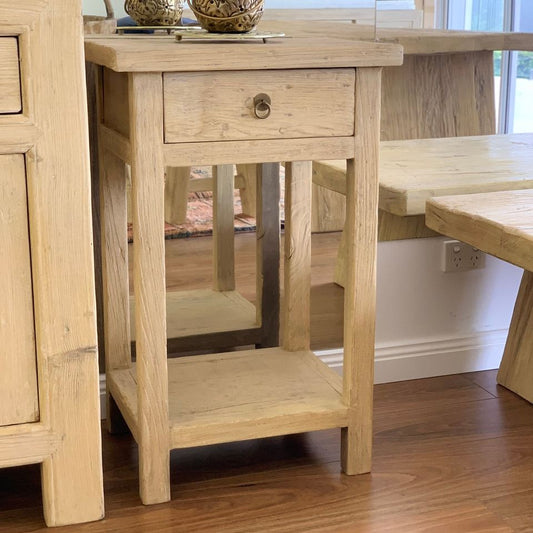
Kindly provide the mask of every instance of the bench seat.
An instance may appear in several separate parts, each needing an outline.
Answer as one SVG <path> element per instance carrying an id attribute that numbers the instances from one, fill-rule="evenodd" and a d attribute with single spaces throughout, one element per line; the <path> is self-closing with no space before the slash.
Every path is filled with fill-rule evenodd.
<path id="1" fill-rule="evenodd" d="M 533 133 L 498 135 L 380 142 L 379 186 L 379 209 L 398 216 L 424 215 L 426 201 L 431 197 L 518 189 L 533 188 Z M 346 161 L 316 161 L 314 165 L 313 182 L 345 195 Z"/>
<path id="2" fill-rule="evenodd" d="M 379 240 L 389 240 L 405 238 L 434 236 L 438 234 L 425 227 L 423 219 L 426 201 L 432 197 L 533 188 L 533 133 L 395 141 L 381 142 L 379 172 Z M 313 183 L 345 195 L 346 165 L 338 161 L 318 161 L 313 164 Z M 344 267 L 344 250 L 341 242 L 336 275 L 336 282 L 343 285 Z"/>
<path id="3" fill-rule="evenodd" d="M 525 269 L 514 310 L 505 349 L 497 379 L 499 383 L 529 401 L 533 403 L 533 190 L 508 191 L 435 198 L 429 201 L 426 208 L 426 222 L 429 227 L 445 235 L 468 243 L 481 250 Z"/>

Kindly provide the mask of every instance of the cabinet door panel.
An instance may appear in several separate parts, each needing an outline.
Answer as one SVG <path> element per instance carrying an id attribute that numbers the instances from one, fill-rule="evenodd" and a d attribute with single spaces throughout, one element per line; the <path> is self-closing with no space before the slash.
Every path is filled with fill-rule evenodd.
<path id="1" fill-rule="evenodd" d="M 0 155 L 0 348 L 0 426 L 36 421 L 38 417 L 38 405 L 33 305 L 29 240 L 25 164 L 24 155 Z"/>
<path id="2" fill-rule="evenodd" d="M 20 113 L 21 109 L 21 94 L 19 68 L 18 50 L 17 39 L 14 37 L 0 37 L 0 114 Z"/>

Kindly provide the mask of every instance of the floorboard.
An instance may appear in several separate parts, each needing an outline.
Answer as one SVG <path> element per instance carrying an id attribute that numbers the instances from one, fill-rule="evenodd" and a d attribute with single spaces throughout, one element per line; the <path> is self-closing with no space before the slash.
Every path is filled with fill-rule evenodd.
<path id="1" fill-rule="evenodd" d="M 495 384 L 495 371 L 488 371 L 379 385 L 375 387 L 375 426 L 373 474 L 351 477 L 341 475 L 339 462 L 340 432 L 335 430 L 172 451 L 171 458 L 172 502 L 155 506 L 143 507 L 138 496 L 137 446 L 130 435 L 112 436 L 103 431 L 106 517 L 102 522 L 57 529 L 66 532 L 281 532 L 341 531 L 346 532 L 533 532 L 533 406 Z M 0 470 L 0 532 L 16 533 L 44 530 L 38 465 Z M 183 268 L 189 268 L 200 279 L 194 283 L 209 282 L 209 262 L 202 256 L 203 238 L 187 245 L 174 240 L 170 250 L 169 282 L 173 289 L 188 286 Z M 313 257 L 315 285 L 328 284 L 336 238 L 314 241 L 318 255 Z M 324 329 L 315 330 L 315 346 L 339 341 L 327 330 L 336 318 L 334 306 L 325 311 L 320 298 L 314 303 L 323 313 Z M 237 269 L 238 282 L 249 295 L 253 287 L 253 273 L 244 261 Z M 237 252 L 254 255 L 248 235 L 238 238 Z M 196 266 L 185 267 L 185 255 L 196 257 Z"/>

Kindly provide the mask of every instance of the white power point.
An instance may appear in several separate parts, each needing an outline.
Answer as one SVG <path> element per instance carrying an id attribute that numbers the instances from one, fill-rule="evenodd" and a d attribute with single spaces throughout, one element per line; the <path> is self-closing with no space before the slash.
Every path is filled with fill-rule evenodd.
<path id="1" fill-rule="evenodd" d="M 444 272 L 459 272 L 477 269 L 484 268 L 485 264 L 486 254 L 468 244 L 455 240 L 443 241 L 443 249 L 441 270 Z"/>

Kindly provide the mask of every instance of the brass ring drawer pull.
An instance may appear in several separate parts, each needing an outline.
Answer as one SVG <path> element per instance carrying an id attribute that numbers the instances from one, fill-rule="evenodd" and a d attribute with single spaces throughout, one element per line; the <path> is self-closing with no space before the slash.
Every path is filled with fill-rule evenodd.
<path id="1" fill-rule="evenodd" d="M 271 98 L 267 94 L 261 93 L 254 97 L 254 115 L 259 119 L 265 119 L 269 117 L 271 113 Z"/>

